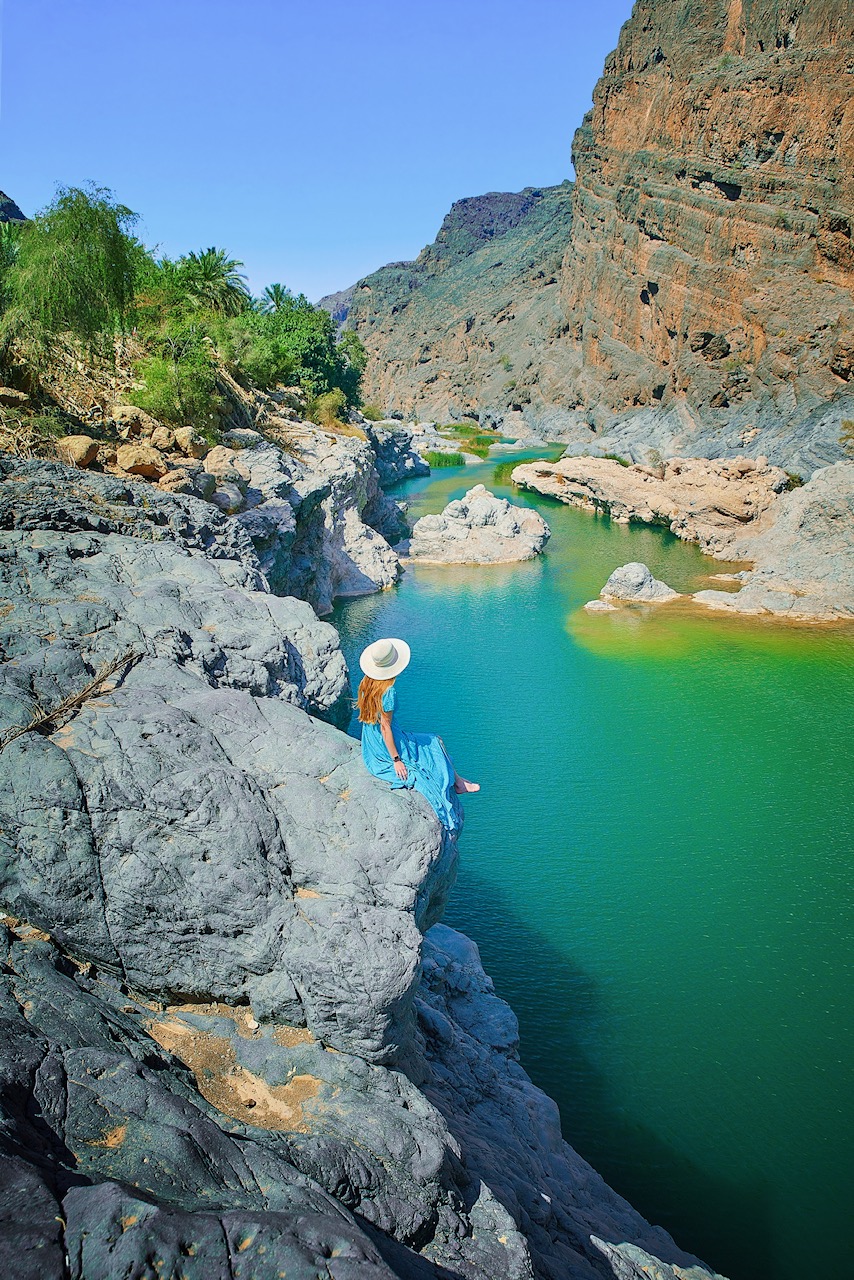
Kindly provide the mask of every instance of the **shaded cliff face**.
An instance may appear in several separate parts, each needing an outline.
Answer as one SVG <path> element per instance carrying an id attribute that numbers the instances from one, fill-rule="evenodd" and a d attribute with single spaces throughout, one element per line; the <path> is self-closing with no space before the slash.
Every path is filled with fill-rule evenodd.
<path id="1" fill-rule="evenodd" d="M 0 191 L 0 222 L 22 221 L 26 221 L 26 216 L 12 199 L 5 192 Z"/>
<path id="2" fill-rule="evenodd" d="M 504 423 L 507 430 L 523 427 L 523 413 L 533 402 L 540 413 L 555 401 L 572 368 L 573 353 L 553 345 L 566 326 L 559 296 L 559 272 L 571 226 L 571 183 L 556 187 L 527 190 L 520 193 L 495 193 L 454 203 L 434 243 L 426 247 L 415 262 L 388 265 L 347 290 L 321 301 L 338 319 L 357 331 L 370 355 L 363 394 L 385 409 L 449 422 L 471 414 L 488 423 Z"/>
<path id="3" fill-rule="evenodd" d="M 694 0 L 678 5 L 639 0 L 594 92 L 594 106 L 575 136 L 573 156 L 577 172 L 572 239 L 561 271 L 561 296 L 582 363 L 576 383 L 579 404 L 592 409 L 590 420 L 602 426 L 616 410 L 682 401 L 693 416 L 727 422 L 727 410 L 747 406 L 792 419 L 845 392 L 854 371 L 854 255 L 851 238 L 854 197 L 854 10 L 843 0 L 798 0 L 785 6 L 775 0 Z"/>
<path id="4" fill-rule="evenodd" d="M 593 108 L 574 137 L 576 185 L 458 203 L 416 263 L 386 267 L 327 303 L 364 341 L 370 356 L 366 390 L 383 408 L 445 419 L 472 412 L 485 423 L 561 436 L 580 449 L 641 453 L 651 445 L 664 452 L 728 456 L 740 448 L 805 473 L 842 456 L 838 441 L 841 420 L 854 417 L 854 250 L 851 243 L 854 218 L 854 10 L 846 0 L 696 0 L 639 0 L 595 89 Z"/>

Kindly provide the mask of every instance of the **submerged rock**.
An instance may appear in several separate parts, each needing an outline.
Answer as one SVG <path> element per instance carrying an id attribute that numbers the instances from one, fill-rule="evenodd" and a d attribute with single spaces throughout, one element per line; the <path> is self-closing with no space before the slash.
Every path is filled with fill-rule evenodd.
<path id="1" fill-rule="evenodd" d="M 464 498 L 450 502 L 441 514 L 424 516 L 415 523 L 410 539 L 398 547 L 400 553 L 420 562 L 454 564 L 484 564 L 510 562 L 531 559 L 542 551 L 550 535 L 548 524 L 536 511 L 511 504 L 508 500 L 496 497 L 481 484 L 466 492 Z"/>
<path id="2" fill-rule="evenodd" d="M 663 603 L 679 598 L 681 594 L 675 591 L 662 581 L 654 578 L 649 568 L 644 564 L 637 562 L 631 562 L 620 567 L 613 571 L 600 593 L 602 600 L 643 601 Z"/>

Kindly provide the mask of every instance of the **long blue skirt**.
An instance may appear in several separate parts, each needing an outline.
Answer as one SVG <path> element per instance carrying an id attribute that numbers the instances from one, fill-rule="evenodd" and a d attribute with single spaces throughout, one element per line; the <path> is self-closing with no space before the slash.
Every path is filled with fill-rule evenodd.
<path id="1" fill-rule="evenodd" d="M 362 728 L 362 755 L 367 768 L 375 776 L 387 782 L 394 789 L 416 789 L 430 802 L 443 825 L 450 832 L 456 832 L 463 825 L 463 812 L 459 797 L 454 790 L 454 767 L 437 735 L 396 730 L 395 735 L 400 756 L 407 768 L 408 774 L 405 781 L 398 778 L 378 725 L 364 724 Z"/>

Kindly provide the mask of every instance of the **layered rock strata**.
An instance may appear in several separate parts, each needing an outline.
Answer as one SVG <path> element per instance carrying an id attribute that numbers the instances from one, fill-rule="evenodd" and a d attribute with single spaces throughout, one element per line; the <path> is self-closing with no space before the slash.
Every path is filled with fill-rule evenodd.
<path id="1" fill-rule="evenodd" d="M 725 457 L 740 449 L 804 475 L 841 458 L 840 425 L 854 418 L 854 248 L 854 115 L 850 51 L 854 38 L 854 12 L 846 0 L 798 0 L 790 5 L 732 0 L 678 6 L 658 0 L 638 0 L 594 91 L 594 105 L 573 138 L 574 185 L 461 201 L 453 206 L 437 238 L 414 262 L 387 266 L 327 303 L 341 322 L 357 330 L 369 353 L 366 386 L 381 406 L 446 421 L 466 414 L 515 434 L 529 432 L 564 439 L 580 451 L 617 452 L 641 462 L 648 447 L 667 454 Z"/>
<path id="2" fill-rule="evenodd" d="M 638 0 L 594 93 L 594 106 L 574 138 L 573 157 L 576 173 L 572 234 L 561 272 L 561 297 L 580 366 L 571 392 L 593 426 L 609 435 L 616 415 L 629 414 L 616 435 L 674 451 L 717 430 L 716 456 L 733 447 L 742 431 L 753 431 L 752 451 L 803 462 L 804 473 L 839 456 L 839 418 L 850 416 L 854 345 L 852 218 L 854 211 L 854 124 L 850 59 L 854 14 L 844 0 L 802 0 L 787 7 L 736 0 L 684 7 Z"/>
<path id="3" fill-rule="evenodd" d="M 482 485 L 477 485 L 467 492 L 462 499 L 451 501 L 440 514 L 421 517 L 413 527 L 411 537 L 397 547 L 399 554 L 417 562 L 440 564 L 480 564 L 503 563 L 532 559 L 543 550 L 550 535 L 548 524 L 537 512 L 497 497 Z"/>
<path id="4" fill-rule="evenodd" d="M 528 1081 L 518 1062 L 516 1019 L 494 993 L 471 942 L 437 924 L 454 873 L 456 848 L 418 793 L 392 792 L 363 771 L 356 743 L 304 709 L 333 713 L 343 667 L 330 630 L 296 600 L 273 601 L 246 531 L 199 500 L 161 495 L 152 503 L 119 500 L 109 481 L 53 465 L 14 463 L 5 475 L 6 559 L 24 572 L 3 582 L 0 901 L 5 910 L 0 981 L 0 1211 L 5 1272 L 29 1280 L 107 1280 L 155 1266 L 161 1274 L 225 1280 L 236 1275 L 424 1280 L 518 1280 L 642 1276 L 651 1259 L 663 1277 L 710 1274 L 632 1211 L 560 1138 L 556 1107 Z M 84 693 L 104 657 L 136 652 L 107 682 Z"/>

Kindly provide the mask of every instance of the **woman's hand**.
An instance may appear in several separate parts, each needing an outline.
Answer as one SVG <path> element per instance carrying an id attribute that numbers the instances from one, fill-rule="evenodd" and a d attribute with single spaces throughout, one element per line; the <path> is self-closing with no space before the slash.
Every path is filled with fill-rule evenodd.
<path id="1" fill-rule="evenodd" d="M 408 771 L 406 766 L 403 761 L 398 759 L 398 760 L 394 762 L 394 769 L 397 776 L 400 780 L 405 781 L 408 776 Z"/>

